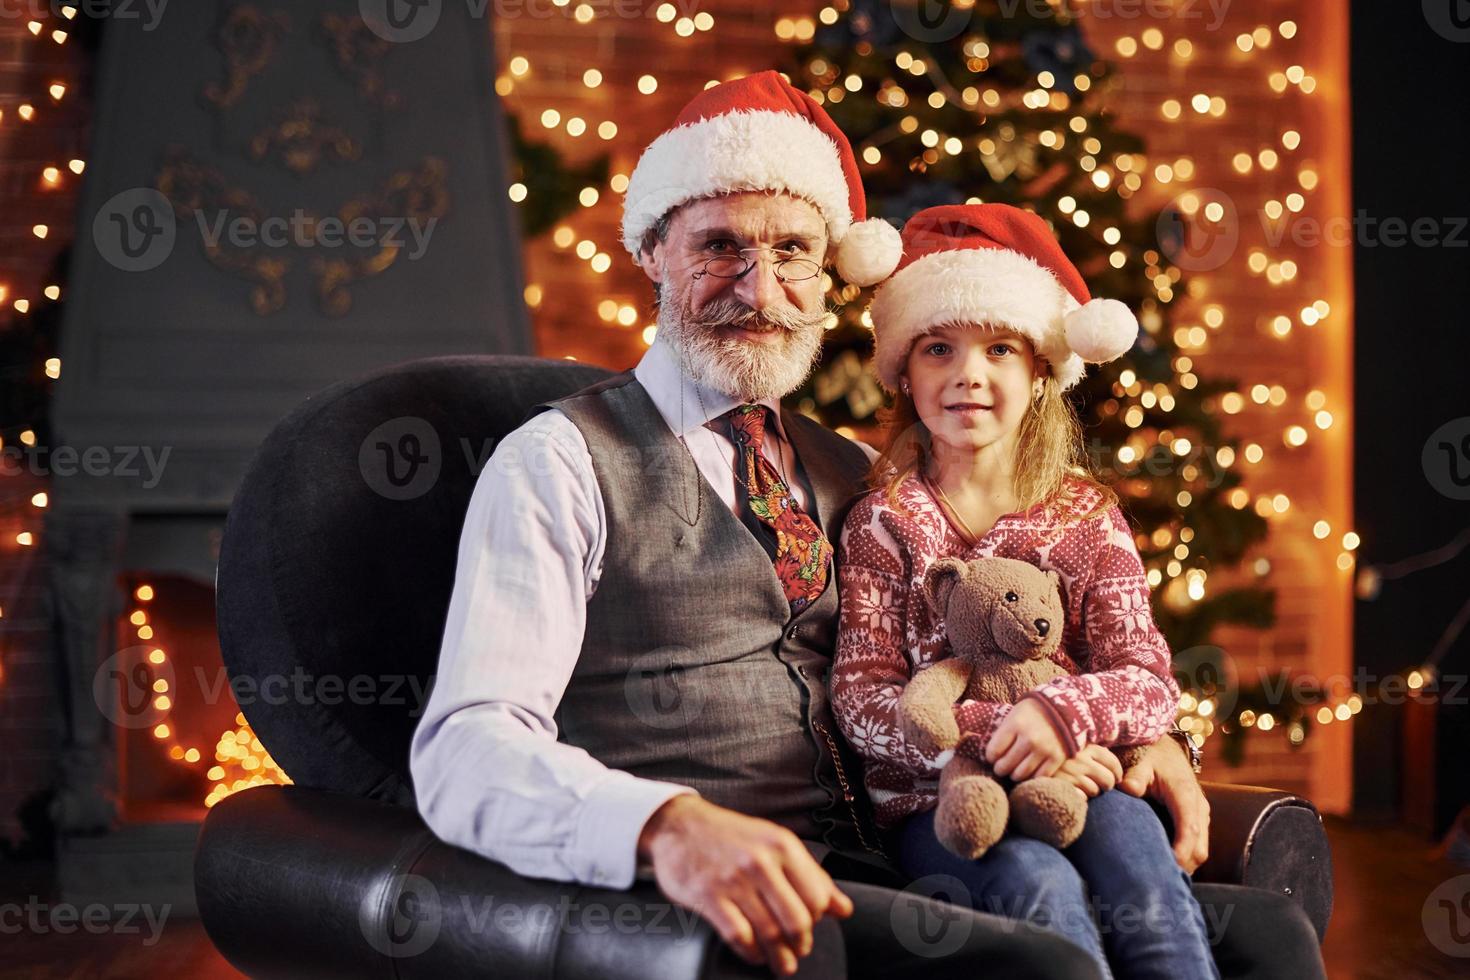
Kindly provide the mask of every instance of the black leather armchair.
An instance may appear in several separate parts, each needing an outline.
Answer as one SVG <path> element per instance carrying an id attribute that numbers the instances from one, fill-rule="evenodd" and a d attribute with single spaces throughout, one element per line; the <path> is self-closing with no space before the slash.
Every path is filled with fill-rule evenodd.
<path id="1" fill-rule="evenodd" d="M 704 921 L 668 904 L 650 883 L 622 892 L 520 877 L 502 865 L 437 840 L 416 814 L 408 767 L 409 744 L 433 675 L 454 574 L 461 523 L 476 479 L 498 440 L 518 425 L 529 406 L 591 384 L 608 372 L 579 364 L 520 357 L 456 356 L 411 362 L 329 388 L 300 405 L 266 438 L 228 513 L 217 578 L 217 618 L 225 664 L 232 678 L 284 678 L 292 696 L 247 698 L 240 709 L 295 785 L 259 787 L 229 797 L 212 808 L 197 844 L 195 882 L 201 918 L 213 942 L 229 961 L 250 976 L 436 977 L 488 973 L 496 976 L 648 980 L 769 975 L 736 959 Z M 1323 935 L 1332 902 L 1330 854 L 1318 814 L 1307 799 L 1263 788 L 1205 784 L 1212 807 L 1211 857 L 1195 880 L 1248 884 L 1293 896 Z M 842 976 L 841 933 L 828 919 L 803 972 Z"/>

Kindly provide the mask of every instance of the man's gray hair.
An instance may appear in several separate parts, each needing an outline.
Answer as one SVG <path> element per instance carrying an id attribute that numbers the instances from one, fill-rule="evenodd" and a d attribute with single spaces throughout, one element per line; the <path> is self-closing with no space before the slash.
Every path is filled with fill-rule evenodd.
<path id="1" fill-rule="evenodd" d="M 640 253 L 650 255 L 655 245 L 666 242 L 674 213 L 678 209 L 671 209 L 658 218 L 654 224 L 644 235 L 640 245 Z M 654 299 L 653 304 L 656 309 L 660 305 L 661 299 L 660 283 L 653 282 Z"/>

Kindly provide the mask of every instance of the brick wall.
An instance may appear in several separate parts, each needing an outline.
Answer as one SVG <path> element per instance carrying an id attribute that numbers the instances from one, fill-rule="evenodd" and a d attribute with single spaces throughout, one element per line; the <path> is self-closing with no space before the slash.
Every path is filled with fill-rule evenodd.
<path id="1" fill-rule="evenodd" d="M 57 681 L 52 661 L 45 598 L 45 563 L 39 542 L 28 546 L 18 543 L 18 535 L 29 530 L 38 542 L 39 512 L 29 503 L 32 494 L 43 489 L 42 481 L 26 476 L 7 476 L 0 481 L 0 748 L 0 838 L 15 843 L 23 837 L 17 811 L 30 796 L 48 787 L 58 757 L 63 728 Z"/>
<path id="2" fill-rule="evenodd" d="M 1251 506 L 1284 493 L 1290 505 L 1269 514 L 1270 538 L 1235 579 L 1253 580 L 1277 591 L 1278 622 L 1273 630 L 1224 629 L 1215 637 L 1245 678 L 1284 668 L 1326 678 L 1351 676 L 1351 564 L 1340 568 L 1343 534 L 1351 530 L 1351 248 L 1300 246 L 1290 236 L 1274 238 L 1273 201 L 1299 220 L 1349 215 L 1347 8 L 1324 0 L 1283 0 L 1227 6 L 1220 20 L 1203 4 L 1174 4 L 1168 17 L 1105 17 L 1105 0 L 1096 0 L 1084 9 L 1084 30 L 1096 50 L 1116 63 L 1122 81 L 1112 101 L 1121 125 L 1147 137 L 1151 170 L 1162 164 L 1192 172 L 1190 180 L 1155 183 L 1139 203 L 1160 204 L 1190 189 L 1200 189 L 1200 202 L 1229 199 L 1238 215 L 1239 244 L 1221 267 L 1192 273 L 1193 288 L 1176 309 L 1174 326 L 1205 326 L 1205 342 L 1189 352 L 1201 374 L 1236 378 L 1243 407 L 1229 418 L 1229 432 L 1262 448 L 1261 462 L 1235 461 L 1245 468 Z M 1246 763 L 1237 769 L 1212 768 L 1213 778 L 1280 786 L 1309 794 L 1322 808 L 1342 813 L 1351 799 L 1351 722 L 1317 727 L 1299 750 L 1289 747 L 1281 730 L 1248 735 Z M 1197 94 L 1226 100 L 1223 115 L 1199 114 L 1189 104 Z M 1250 395 L 1254 385 L 1284 388 L 1284 402 L 1257 404 Z M 1313 323 L 1301 312 L 1320 299 L 1328 303 L 1328 317 Z M 1288 446 L 1285 431 L 1296 424 L 1308 433 L 1303 445 Z M 1295 262 L 1291 278 L 1268 274 L 1273 263 Z M 1332 413 L 1330 428 L 1319 428 L 1314 417 L 1319 409 Z M 1258 251 L 1268 263 L 1263 273 L 1252 270 L 1251 256 Z M 1224 314 L 1218 329 L 1205 320 L 1212 307 Z M 1306 402 L 1314 389 L 1324 401 L 1318 409 Z M 1276 329 L 1281 315 L 1291 320 L 1284 337 Z M 1330 528 L 1321 540 L 1313 531 L 1319 520 Z M 1112 10 L 1157 7 L 1112 3 Z M 1261 575 L 1250 566 L 1264 558 Z"/>
<path id="3" fill-rule="evenodd" d="M 46 287 L 60 284 L 56 261 L 70 244 L 80 180 L 70 161 L 84 159 L 92 111 L 86 71 L 90 55 L 78 39 L 96 26 L 42 13 L 33 32 L 29 18 L 16 15 L 38 5 L 11 4 L 0 19 L 0 331 L 47 332 L 44 317 L 56 321 Z M 41 538 L 41 511 L 31 499 L 46 488 L 44 480 L 22 472 L 9 459 L 0 472 L 0 748 L 0 838 L 15 841 L 21 832 L 15 811 L 27 798 L 50 784 L 59 748 L 62 726 L 44 606 L 45 571 Z M 45 365 L 39 355 L 30 363 L 0 363 L 0 386 L 14 384 L 18 378 L 44 379 Z M 0 451 L 14 451 L 22 431 L 38 423 L 38 419 L 0 418 Z M 45 238 L 36 236 L 36 225 L 45 225 Z M 18 537 L 30 531 L 29 545 Z"/>

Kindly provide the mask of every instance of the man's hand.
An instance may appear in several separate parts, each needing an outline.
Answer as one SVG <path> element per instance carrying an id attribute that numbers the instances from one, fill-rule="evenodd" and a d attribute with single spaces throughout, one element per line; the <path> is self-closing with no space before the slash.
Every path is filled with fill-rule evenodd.
<path id="1" fill-rule="evenodd" d="M 1174 855 L 1178 864 L 1191 875 L 1208 857 L 1210 807 L 1182 747 L 1166 734 L 1148 747 L 1139 761 L 1124 774 L 1120 788 L 1137 797 L 1149 796 L 1165 804 L 1171 814 L 1175 827 Z"/>
<path id="2" fill-rule="evenodd" d="M 811 953 L 813 924 L 827 913 L 843 919 L 853 913 L 852 900 L 840 891 L 794 833 L 779 825 L 723 808 L 695 795 L 685 794 L 671 798 L 648 819 L 638 841 L 638 856 L 651 862 L 658 885 L 666 898 L 703 916 L 738 954 L 751 964 L 767 963 L 778 976 L 796 972 L 798 958 Z"/>
<path id="3" fill-rule="evenodd" d="M 985 758 L 992 766 L 996 775 L 1006 777 L 1018 782 L 1036 776 L 1053 776 L 1067 758 L 1066 748 L 1047 709 L 1026 697 L 1015 704 L 994 732 L 985 749 Z"/>
<path id="4" fill-rule="evenodd" d="M 1089 744 L 1073 756 L 1064 761 L 1054 775 L 1074 785 L 1090 798 L 1114 788 L 1123 776 L 1122 763 L 1112 749 L 1096 744 Z"/>

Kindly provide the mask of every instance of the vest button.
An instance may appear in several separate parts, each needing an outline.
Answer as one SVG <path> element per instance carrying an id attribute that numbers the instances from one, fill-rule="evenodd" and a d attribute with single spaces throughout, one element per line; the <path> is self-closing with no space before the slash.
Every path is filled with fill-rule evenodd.
<path id="1" fill-rule="evenodd" d="M 789 628 L 786 634 L 787 639 L 796 639 L 799 634 L 799 627 L 794 626 Z"/>
<path id="2" fill-rule="evenodd" d="M 806 678 L 808 677 L 808 673 L 805 665 L 798 665 L 798 672 L 801 677 Z"/>

